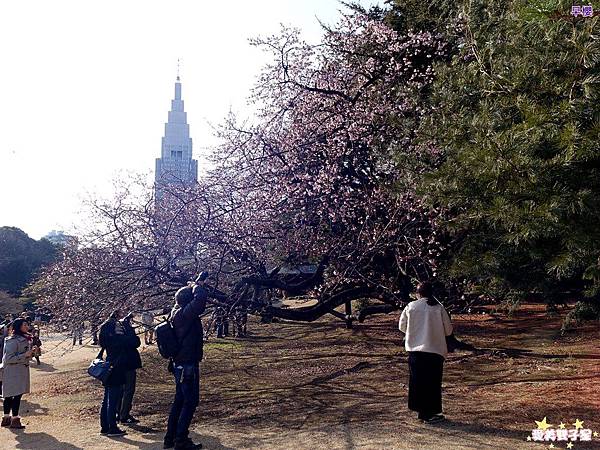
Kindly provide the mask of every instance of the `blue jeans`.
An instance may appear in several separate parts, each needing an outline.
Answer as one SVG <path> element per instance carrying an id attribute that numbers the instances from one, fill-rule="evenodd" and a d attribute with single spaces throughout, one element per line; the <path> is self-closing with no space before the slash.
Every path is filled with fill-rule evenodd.
<path id="1" fill-rule="evenodd" d="M 188 439 L 189 427 L 199 402 L 199 363 L 194 364 L 174 364 L 173 372 L 176 385 L 176 392 L 168 419 L 167 430 L 165 437 L 165 442 L 180 442 L 182 443 Z"/>
<path id="2" fill-rule="evenodd" d="M 116 418 L 118 410 L 118 406 L 122 393 L 122 385 L 116 386 L 105 386 L 104 395 L 101 408 L 100 415 L 101 429 L 105 431 L 113 431 L 117 429 L 117 425 Z"/>

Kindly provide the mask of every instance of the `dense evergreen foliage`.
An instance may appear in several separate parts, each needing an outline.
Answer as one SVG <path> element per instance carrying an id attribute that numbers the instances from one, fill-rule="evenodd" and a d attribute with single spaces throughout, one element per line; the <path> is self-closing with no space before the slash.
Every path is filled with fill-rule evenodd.
<path id="1" fill-rule="evenodd" d="M 13 294 L 18 294 L 25 286 L 31 282 L 34 276 L 42 266 L 46 265 L 56 260 L 58 254 L 57 247 L 48 240 L 43 238 L 38 241 L 31 238 L 24 232 L 18 228 L 12 227 L 0 227 L 0 290 L 8 291 Z"/>
<path id="2" fill-rule="evenodd" d="M 571 2 L 561 1 L 518 2 L 465 1 L 458 9 L 458 52 L 448 65 L 437 67 L 437 78 L 433 88 L 432 111 L 419 130 L 422 144 L 436 144 L 440 155 L 438 166 L 421 191 L 431 204 L 443 206 L 453 217 L 447 222 L 459 240 L 450 273 L 475 279 L 496 296 L 516 299 L 536 294 L 552 302 L 566 294 L 595 296 L 600 286 L 600 139 L 599 83 L 600 79 L 600 49 L 598 18 L 575 18 L 570 15 Z"/>

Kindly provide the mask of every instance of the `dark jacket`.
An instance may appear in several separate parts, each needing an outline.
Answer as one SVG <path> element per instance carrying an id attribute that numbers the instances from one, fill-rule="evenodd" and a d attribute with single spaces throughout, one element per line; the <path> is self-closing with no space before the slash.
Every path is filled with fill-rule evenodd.
<path id="1" fill-rule="evenodd" d="M 111 374 L 104 384 L 106 386 L 116 386 L 125 384 L 125 374 L 128 369 L 127 356 L 133 348 L 134 350 L 140 345 L 139 338 L 133 334 L 133 336 L 129 333 L 117 334 L 116 329 L 117 321 L 114 319 L 109 319 L 100 326 L 99 345 L 106 350 L 106 360 L 111 362 L 113 368 Z"/>
<path id="2" fill-rule="evenodd" d="M 173 359 L 174 365 L 183 364 L 196 364 L 202 360 L 203 354 L 203 328 L 201 320 L 199 316 L 204 312 L 206 307 L 207 293 L 203 287 L 196 285 L 192 291 L 191 300 L 184 296 L 176 297 L 176 303 L 172 309 L 170 319 L 177 338 L 180 345 L 180 349 L 177 355 Z"/>
<path id="3" fill-rule="evenodd" d="M 43 346 L 42 345 L 42 342 L 39 336 L 34 335 L 32 341 L 32 345 L 39 347 Z"/>
<path id="4" fill-rule="evenodd" d="M 0 358 L 2 358 L 4 344 L 6 339 L 9 337 L 8 328 L 9 328 L 9 324 L 7 321 L 5 324 L 0 327 Z"/>
<path id="5" fill-rule="evenodd" d="M 127 347 L 124 354 L 125 361 L 125 365 L 128 370 L 134 370 L 138 369 L 142 367 L 142 363 L 140 354 L 137 349 L 141 346 L 141 342 L 139 338 L 136 334 L 134 329 L 131 325 L 129 321 L 123 322 L 126 335 L 132 338 L 132 342 L 136 345 Z"/>

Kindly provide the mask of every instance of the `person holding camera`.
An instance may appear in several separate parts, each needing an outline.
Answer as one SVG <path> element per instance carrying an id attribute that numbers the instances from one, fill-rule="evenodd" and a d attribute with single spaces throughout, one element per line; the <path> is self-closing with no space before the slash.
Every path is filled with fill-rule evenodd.
<path id="1" fill-rule="evenodd" d="M 2 393 L 4 400 L 4 415 L 0 426 L 15 429 L 22 429 L 26 427 L 21 424 L 19 413 L 21 399 L 23 395 L 30 392 L 30 383 L 29 362 L 36 350 L 36 347 L 31 345 L 32 339 L 29 333 L 30 327 L 28 321 L 22 318 L 13 321 L 11 325 L 12 331 L 11 336 L 5 339 L 2 360 L 3 371 L 2 384 Z"/>
<path id="2" fill-rule="evenodd" d="M 179 345 L 178 353 L 170 360 L 169 369 L 174 375 L 176 387 L 175 395 L 169 415 L 166 434 L 164 440 L 164 449 L 186 450 L 202 448 L 201 444 L 194 444 L 189 437 L 189 427 L 199 402 L 199 364 L 203 356 L 203 328 L 200 316 L 206 309 L 207 292 L 203 285 L 209 273 L 203 272 L 192 285 L 179 289 L 175 295 L 175 304 L 170 314 L 170 320 Z"/>
<path id="3" fill-rule="evenodd" d="M 103 323 L 100 328 L 99 343 L 102 349 L 106 351 L 106 359 L 111 365 L 111 373 L 103 383 L 105 389 L 100 414 L 101 434 L 111 437 L 123 436 L 127 433 L 117 427 L 117 419 L 118 409 L 123 393 L 123 387 L 126 383 L 126 373 L 130 368 L 127 359 L 132 349 L 136 349 L 140 344 L 140 339 L 134 334 L 128 333 L 123 322 L 119 320 L 122 316 L 121 310 L 115 310 L 110 316 L 108 320 Z"/>

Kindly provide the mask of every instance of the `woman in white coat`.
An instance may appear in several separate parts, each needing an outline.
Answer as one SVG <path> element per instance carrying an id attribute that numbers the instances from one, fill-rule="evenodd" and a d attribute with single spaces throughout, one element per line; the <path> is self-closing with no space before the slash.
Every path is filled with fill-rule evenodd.
<path id="1" fill-rule="evenodd" d="M 442 413 L 442 381 L 444 360 L 447 355 L 447 348 L 446 337 L 452 335 L 452 325 L 448 314 L 442 305 L 433 298 L 431 283 L 423 282 L 417 288 L 418 300 L 409 303 L 402 312 L 399 324 L 399 330 L 405 334 L 405 348 L 408 353 L 409 373 L 409 386 L 408 405 L 410 409 L 418 413 L 418 418 L 427 423 L 434 423 L 445 419 Z"/>
<path id="2" fill-rule="evenodd" d="M 12 323 L 12 335 L 5 340 L 2 360 L 3 372 L 2 393 L 4 400 L 4 415 L 2 419 L 1 426 L 19 429 L 25 428 L 20 421 L 19 411 L 22 395 L 30 392 L 30 381 L 29 364 L 34 352 L 31 342 L 31 337 L 29 334 L 30 325 L 25 319 L 19 318 Z"/>

